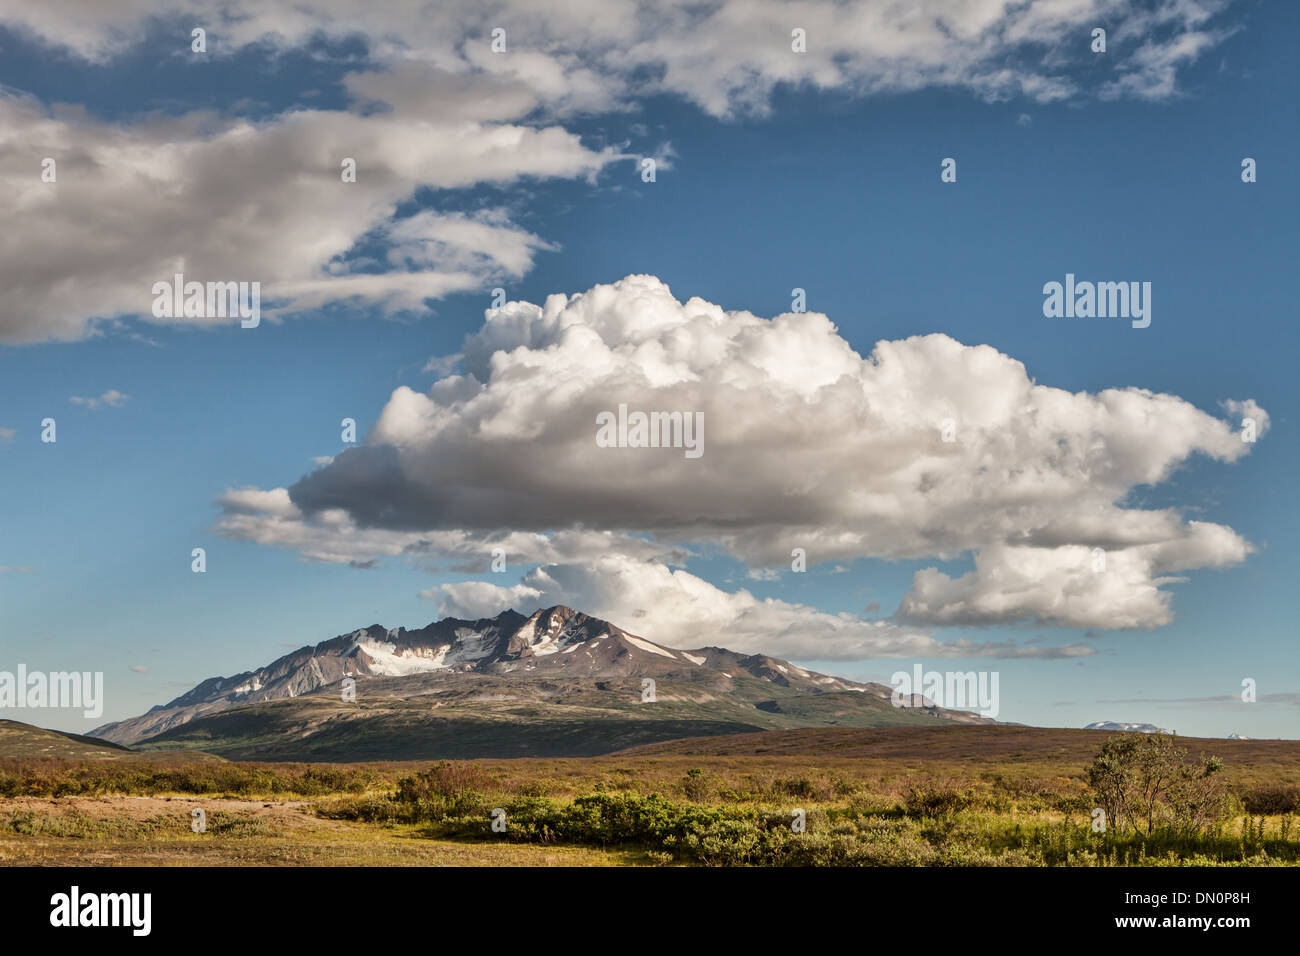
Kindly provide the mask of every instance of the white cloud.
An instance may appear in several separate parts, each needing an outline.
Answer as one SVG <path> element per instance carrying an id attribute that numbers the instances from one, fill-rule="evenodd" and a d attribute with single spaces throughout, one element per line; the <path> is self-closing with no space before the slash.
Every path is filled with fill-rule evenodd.
<path id="1" fill-rule="evenodd" d="M 1104 21 L 1112 32 L 1111 77 L 1096 94 L 1161 98 L 1175 95 L 1178 72 L 1232 31 L 1207 26 L 1227 0 L 1202 0 L 1146 5 L 1110 0 L 953 0 L 920 11 L 911 0 L 863 2 L 744 0 L 688 5 L 659 0 L 452 2 L 431 5 L 415 0 L 360 6 L 351 0 L 230 0 L 218 13 L 201 0 L 130 0 L 109 4 L 88 0 L 0 1 L 0 25 L 88 61 L 107 64 L 153 37 L 176 36 L 176 55 L 189 57 L 189 27 L 204 24 L 212 58 L 232 55 L 256 43 L 272 50 L 301 49 L 320 39 L 365 39 L 370 67 L 343 75 L 352 110 L 293 110 L 255 121 L 195 113 L 104 122 L 74 108 L 51 109 L 14 91 L 0 91 L 0 184 L 12 198 L 0 244 L 0 343 L 80 340 L 121 316 L 150 316 L 152 284 L 182 271 L 191 281 L 261 281 L 265 317 L 343 304 L 395 311 L 419 310 L 425 301 L 523 275 L 550 242 L 520 228 L 500 209 L 471 215 L 427 212 L 397 220 L 395 210 L 421 187 L 454 189 L 532 179 L 594 177 L 607 163 L 632 157 L 586 147 L 562 125 L 570 116 L 634 108 L 638 99 L 658 94 L 677 95 L 722 118 L 764 113 L 777 86 L 804 87 L 863 95 L 956 87 L 992 101 L 1021 96 L 1041 103 L 1086 95 L 1069 66 L 1086 61 L 1089 29 Z M 379 263 L 351 258 L 364 239 L 384 247 Z M 508 53 L 492 53 L 489 34 L 498 25 L 507 30 Z M 56 183 L 41 182 L 39 164 L 47 156 L 59 163 Z M 341 183 L 339 163 L 356 159 L 358 182 Z M 807 30 L 808 52 L 791 52 L 790 33 Z M 672 144 L 662 143 L 655 154 L 662 169 L 672 165 Z"/>
<path id="2" fill-rule="evenodd" d="M 1171 95 L 1175 70 L 1221 39 L 1225 31 L 1206 27 L 1230 0 L 1182 0 L 1152 4 L 1120 0 L 956 0 L 919 6 L 912 0 L 863 0 L 849 5 L 828 0 L 731 0 L 691 5 L 669 0 L 513 0 L 489 5 L 463 0 L 429 5 L 420 0 L 401 0 L 362 7 L 349 0 L 230 0 L 217 18 L 203 0 L 133 0 L 111 4 L 82 0 L 0 1 L 0 22 L 96 62 L 119 56 L 141 40 L 150 16 L 208 26 L 212 55 L 229 55 L 254 42 L 299 49 L 313 39 L 365 37 L 372 58 L 391 67 L 391 72 L 350 77 L 350 91 L 423 117 L 516 119 L 538 105 L 555 113 L 605 111 L 637 95 L 671 92 L 717 115 L 766 111 L 773 90 L 781 84 L 861 93 L 906 91 L 938 86 L 966 88 L 989 100 L 1020 96 L 1047 102 L 1084 92 L 1063 66 L 1090 58 L 1090 29 L 1102 23 L 1109 29 L 1109 64 L 1115 72 L 1106 94 L 1157 98 Z M 507 54 L 492 53 L 489 34 L 494 27 L 507 29 Z M 460 89 L 452 77 L 484 73 L 492 82 Z M 807 53 L 791 52 L 793 28 L 806 30 Z M 431 86 L 446 86 L 445 97 L 421 95 Z"/>
<path id="3" fill-rule="evenodd" d="M 70 396 L 69 403 L 90 409 L 94 409 L 102 406 L 113 407 L 120 407 L 131 397 L 112 388 L 97 397 Z"/>
<path id="4" fill-rule="evenodd" d="M 438 602 L 442 614 L 473 619 L 496 614 L 510 606 L 525 612 L 557 604 L 577 607 L 635 633 L 671 647 L 720 646 L 743 653 L 760 653 L 805 660 L 859 660 L 882 657 L 987 657 L 1058 658 L 1090 655 L 1093 649 L 1081 644 L 1030 647 L 1008 642 L 938 641 L 920 631 L 886 621 L 869 621 L 847 614 L 834 614 L 775 599 L 757 599 L 747 589 L 729 593 L 684 570 L 673 570 L 662 563 L 610 554 L 584 565 L 552 565 L 534 569 L 513 586 L 498 586 L 482 580 L 444 584 L 421 593 Z"/>
<path id="5" fill-rule="evenodd" d="M 531 564 L 587 560 L 609 552 L 680 562 L 689 554 L 684 548 L 656 543 L 645 538 L 613 532 L 576 529 L 545 533 L 496 530 L 401 531 L 361 526 L 343 509 L 334 509 L 307 516 L 290 500 L 289 490 L 244 488 L 227 491 L 218 502 L 223 510 L 215 529 L 225 537 L 295 550 L 309 561 L 370 566 L 380 559 L 404 557 L 421 561 L 430 569 L 477 573 L 490 568 L 494 549 L 502 549 L 508 568 Z"/>
<path id="6" fill-rule="evenodd" d="M 425 372 L 431 372 L 440 377 L 447 377 L 463 360 L 463 355 L 455 353 L 451 355 L 431 357 L 421 369 Z"/>
<path id="7" fill-rule="evenodd" d="M 0 313 L 0 342 L 71 340 L 93 334 L 97 321 L 135 314 L 152 321 L 153 285 L 179 272 L 196 281 L 260 281 L 264 315 L 284 314 L 346 301 L 394 311 L 420 309 L 424 299 L 481 288 L 488 282 L 527 273 L 537 252 L 555 247 L 512 224 L 502 209 L 468 214 L 427 212 L 396 219 L 396 207 L 421 186 L 456 190 L 482 183 L 508 184 L 524 178 L 590 177 L 616 156 L 590 150 L 563 128 L 410 120 L 386 114 L 364 116 L 344 111 L 297 110 L 257 122 L 193 113 L 174 119 L 147 118 L 133 123 L 108 123 L 65 111 L 51 113 L 30 97 L 0 90 L 0 182 L 14 199 L 7 212 L 10 227 L 0 237 L 0 279 L 7 291 Z M 349 255 L 363 239 L 386 250 L 385 272 Z M 343 183 L 340 164 L 346 157 L 357 161 L 357 183 Z M 42 157 L 56 159 L 56 182 L 40 179 Z M 220 319 L 166 319 L 208 325 Z"/>
<path id="8" fill-rule="evenodd" d="M 1194 31 L 1181 32 L 1173 38 L 1149 39 L 1129 55 L 1127 67 L 1118 78 L 1102 87 L 1098 94 L 1104 99 L 1128 97 L 1155 100 L 1166 99 L 1177 95 L 1177 78 L 1179 69 L 1199 59 L 1202 54 L 1218 45 L 1234 31 L 1226 30 Z"/>
<path id="9" fill-rule="evenodd" d="M 1126 503 L 1135 487 L 1160 484 L 1195 454 L 1230 463 L 1251 451 L 1233 422 L 1217 419 L 1175 396 L 1133 388 L 1073 393 L 1036 383 L 1020 362 L 987 346 L 966 346 L 942 334 L 879 342 L 868 356 L 857 353 L 824 314 L 784 314 L 768 320 L 694 299 L 681 303 L 653 276 L 633 276 L 574 296 L 552 295 L 543 306 L 510 302 L 464 343 L 465 374 L 441 380 L 423 395 L 403 386 L 394 391 L 366 440 L 285 490 L 234 493 L 221 527 L 229 534 L 288 546 L 329 561 L 367 547 L 394 555 L 418 539 L 430 551 L 477 547 L 492 534 L 609 533 L 623 541 L 719 546 L 754 569 L 784 567 L 799 546 L 812 564 L 857 559 L 975 558 L 975 570 L 954 580 L 935 570 L 919 572 L 899 618 L 942 625 L 1030 620 L 1102 628 L 1154 627 L 1169 621 L 1168 574 L 1243 561 L 1251 546 L 1228 527 Z M 706 442 L 703 457 L 689 460 L 678 449 L 598 447 L 595 440 L 597 414 L 622 404 L 632 409 L 703 412 Z M 1261 437 L 1268 431 L 1268 413 L 1248 400 L 1229 407 L 1254 413 Z M 1107 551 L 1107 573 L 1098 579 L 1086 559 L 1096 547 Z M 948 418 L 956 424 L 956 442 L 941 439 Z"/>
<path id="10" fill-rule="evenodd" d="M 1078 627 L 1135 628 L 1159 626 L 1171 622 L 1170 594 L 1159 590 L 1160 580 L 1153 564 L 1151 547 L 1126 548 L 1104 556 L 1104 565 L 1095 571 L 1093 549 L 1082 545 L 1063 545 L 1051 548 L 1013 547 L 993 544 L 978 551 L 975 570 L 954 579 L 932 568 L 918 572 L 898 611 L 898 618 L 920 624 L 994 624 L 1009 620 L 1024 620 Z M 1245 555 L 1240 540 L 1226 542 L 1240 557 Z"/>

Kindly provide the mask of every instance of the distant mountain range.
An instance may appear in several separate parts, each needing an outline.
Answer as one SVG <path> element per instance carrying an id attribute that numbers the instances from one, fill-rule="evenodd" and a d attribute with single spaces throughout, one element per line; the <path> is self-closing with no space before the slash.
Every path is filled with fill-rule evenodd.
<path id="1" fill-rule="evenodd" d="M 190 691 L 137 717 L 100 726 L 91 736 L 143 749 L 197 749 L 236 759 L 366 760 L 456 757 L 593 755 L 668 739 L 802 727 L 869 727 L 912 724 L 995 722 L 971 713 L 944 709 L 918 699 L 919 706 L 893 707 L 890 686 L 823 675 L 767 655 L 744 655 L 715 645 L 687 650 L 666 647 L 586 614 L 558 605 L 524 616 L 512 610 L 476 621 L 447 618 L 417 630 L 371 626 L 292 652 L 255 671 L 205 680 Z M 353 701 L 345 691 L 345 678 L 355 680 Z"/>
<path id="2" fill-rule="evenodd" d="M 1101 730 L 1123 732 L 1131 732 L 1173 734 L 1172 730 L 1161 728 L 1149 723 L 1126 723 L 1110 721 L 1096 721 L 1086 725 L 1083 729 L 1094 730 Z"/>

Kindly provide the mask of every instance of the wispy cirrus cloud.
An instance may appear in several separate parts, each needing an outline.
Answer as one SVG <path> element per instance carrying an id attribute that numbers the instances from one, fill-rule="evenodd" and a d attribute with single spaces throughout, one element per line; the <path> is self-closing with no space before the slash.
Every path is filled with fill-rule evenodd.
<path id="1" fill-rule="evenodd" d="M 1222 40 L 1232 26 L 1215 23 L 1232 0 L 1157 3 L 1140 0 L 1026 0 L 1018 3 L 954 0 L 920 9 L 911 0 L 867 0 L 849 5 L 829 0 L 725 0 L 709 4 L 685 4 L 671 0 L 615 0 L 595 6 L 582 0 L 508 0 L 490 6 L 459 0 L 429 6 L 420 0 L 400 0 L 363 9 L 347 0 L 229 0 L 217 14 L 203 0 L 146 0 L 108 5 L 86 0 L 53 0 L 40 4 L 0 2 L 0 23 L 84 59 L 102 63 L 128 52 L 165 25 L 185 39 L 194 24 L 210 31 L 212 55 L 231 56 L 254 44 L 295 50 L 319 39 L 364 39 L 370 60 L 388 67 L 349 78 L 352 92 L 414 115 L 479 120 L 544 108 L 556 114 L 608 111 L 643 95 L 672 93 L 718 116 L 765 112 L 775 89 L 784 85 L 863 94 L 941 87 L 963 88 L 989 100 L 1021 96 L 1045 102 L 1090 93 L 1069 67 L 1092 60 L 1091 29 L 1104 25 L 1109 32 L 1106 94 L 1158 99 L 1173 95 L 1176 71 Z M 492 83 L 461 90 L 450 81 L 471 73 L 483 73 Z M 505 53 L 492 51 L 492 31 L 505 30 Z M 425 96 L 431 80 L 449 89 L 444 97 Z M 794 30 L 804 33 L 804 53 L 794 52 Z"/>
<path id="2" fill-rule="evenodd" d="M 110 389 L 96 397 L 90 397 L 72 396 L 68 399 L 71 404 L 90 409 L 94 409 L 102 407 L 122 407 L 131 397 L 115 389 Z"/>
<path id="3" fill-rule="evenodd" d="M 1300 708 L 1300 692 L 1278 692 L 1258 695 L 1255 700 L 1248 703 L 1242 700 L 1239 694 L 1226 694 L 1197 697 L 1175 698 L 1154 698 L 1148 697 L 1100 700 L 1099 704 L 1168 706 L 1172 708 L 1215 709 L 1237 709 L 1262 705 L 1292 708 Z"/>

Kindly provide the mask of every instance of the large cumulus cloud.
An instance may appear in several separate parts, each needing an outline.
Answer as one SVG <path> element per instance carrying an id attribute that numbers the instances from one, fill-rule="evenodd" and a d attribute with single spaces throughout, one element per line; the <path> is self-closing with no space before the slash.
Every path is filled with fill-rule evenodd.
<path id="1" fill-rule="evenodd" d="M 1249 399 L 1229 403 L 1233 419 L 1218 418 L 1175 396 L 1135 388 L 1073 393 L 1034 382 L 1021 362 L 988 346 L 967 346 L 941 334 L 878 342 L 867 356 L 856 352 L 824 314 L 789 314 L 766 319 L 694 298 L 682 303 L 654 276 L 633 276 L 574 296 L 552 295 L 544 304 L 512 303 L 492 312 L 464 347 L 464 373 L 444 378 L 424 394 L 402 386 L 394 392 L 365 441 L 276 495 L 278 511 L 227 498 L 223 529 L 252 538 L 271 521 L 321 534 L 331 520 L 390 535 L 465 534 L 476 540 L 505 533 L 545 534 L 557 530 L 648 537 L 661 544 L 717 546 L 753 567 L 788 565 L 796 547 L 814 564 L 864 557 L 891 559 L 974 557 L 974 570 L 955 579 L 935 569 L 919 572 L 896 617 L 912 624 L 982 624 L 1029 621 L 1102 628 L 1155 627 L 1169 621 L 1169 574 L 1240 562 L 1251 545 L 1226 526 L 1185 519 L 1177 509 L 1146 510 L 1126 503 L 1135 487 L 1161 483 L 1194 455 L 1235 462 L 1252 448 L 1240 435 L 1240 416 L 1252 417 L 1266 434 L 1269 415 Z M 678 448 L 608 448 L 597 444 L 597 416 L 623 404 L 633 410 L 699 412 L 704 416 L 704 454 L 692 460 Z"/>

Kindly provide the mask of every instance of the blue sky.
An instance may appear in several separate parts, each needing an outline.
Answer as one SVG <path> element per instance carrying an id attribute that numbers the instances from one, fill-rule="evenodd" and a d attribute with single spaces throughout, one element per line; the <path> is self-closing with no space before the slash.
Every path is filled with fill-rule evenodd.
<path id="1" fill-rule="evenodd" d="M 1160 482 L 1132 484 L 1123 506 L 1224 526 L 1256 549 L 1242 559 L 1166 573 L 1170 619 L 1116 628 L 1106 608 L 1057 617 L 1011 612 L 988 624 L 890 619 L 922 570 L 934 567 L 954 578 L 972 570 L 974 548 L 890 558 L 892 543 L 757 578 L 757 550 L 729 546 L 717 531 L 674 539 L 694 553 L 673 566 L 716 587 L 827 614 L 861 615 L 941 642 L 1087 648 L 1087 653 L 1038 657 L 817 654 L 817 644 L 755 630 L 741 644 L 845 676 L 882 680 L 920 660 L 927 668 L 1001 672 L 1001 720 L 1074 727 L 1093 720 L 1147 721 L 1194 735 L 1296 736 L 1300 681 L 1290 586 L 1296 577 L 1296 316 L 1291 282 L 1298 195 L 1287 163 L 1297 151 L 1297 79 L 1288 40 L 1300 25 L 1290 5 L 1230 3 L 1205 21 L 1165 22 L 1143 36 L 1141 17 L 1111 19 L 1138 32 L 1101 58 L 1061 53 L 1088 44 L 1088 10 L 1043 51 L 1003 40 L 959 82 L 938 66 L 876 92 L 870 63 L 838 85 L 776 82 L 761 105 L 717 106 L 719 90 L 608 72 L 602 82 L 624 86 L 613 102 L 575 103 L 539 86 L 540 110 L 506 119 L 521 128 L 563 130 L 600 161 L 570 155 L 553 176 L 522 169 L 488 183 L 420 177 L 394 187 L 393 223 L 420 213 L 483 215 L 538 239 L 520 268 L 437 248 L 477 278 L 468 289 L 409 303 L 346 300 L 293 306 L 253 328 L 169 324 L 119 306 L 109 273 L 75 261 L 83 242 L 113 250 L 115 222 L 81 194 L 66 245 L 40 230 L 54 278 L 6 268 L 6 286 L 23 291 L 0 330 L 0 603 L 0 669 L 104 670 L 107 720 L 135 715 L 210 676 L 254 668 L 296 647 L 370 624 L 418 626 L 468 603 L 451 585 L 498 576 L 448 571 L 449 555 L 382 555 L 362 569 L 221 529 L 223 497 L 233 489 L 287 489 L 341 450 L 339 420 L 355 417 L 363 444 L 400 386 L 424 394 L 439 377 L 425 362 L 457 353 L 484 324 L 492 287 L 505 287 L 510 301 L 537 303 L 641 274 L 658 277 L 680 304 L 692 297 L 767 319 L 790 311 L 795 286 L 861 357 L 879 342 L 935 333 L 1021 361 L 1033 382 L 1076 394 L 1135 388 L 1176 397 L 1214 418 L 1233 420 L 1220 402 L 1254 400 L 1270 425 L 1248 454 L 1227 462 L 1191 451 Z M 385 38 L 360 34 L 237 42 L 214 25 L 212 55 L 188 55 L 186 30 L 166 19 L 101 28 L 111 45 L 9 20 L 0 31 L 0 82 L 26 109 L 66 124 L 56 141 L 72 158 L 79 139 L 197 142 L 242 119 L 258 137 L 296 111 L 330 111 L 348 121 L 366 112 L 347 93 L 343 77 L 395 69 Z M 1044 318 L 1042 286 L 1070 271 L 1082 279 L 1151 281 L 1152 325 L 1139 331 L 1123 320 Z M 1205 38 L 1196 56 L 1177 60 L 1173 90 L 1114 96 L 1104 91 L 1145 46 L 1189 33 Z M 37 177 L 48 131 L 33 119 L 28 142 L 3 141 L 6 186 Z M 397 273 L 382 237 L 356 224 L 343 260 L 365 275 Z M 988 90 L 991 61 L 1068 87 L 1047 98 L 1026 78 L 1017 90 Z M 172 217 L 158 247 L 204 262 Z M 95 724 L 74 712 L 50 711 L 34 722 L 77 731 Z M 729 644 L 728 634 L 700 628 L 695 642 L 645 631 L 667 645 Z M 281 218 L 300 214 L 275 208 L 258 228 L 273 251 Z M 669 157 L 652 184 L 640 181 L 638 156 Z M 620 531 L 664 542 L 660 527 L 631 517 Z M 237 184 L 218 210 L 194 209 L 194 228 L 240 203 Z M 579 97 L 583 51 L 567 65 L 565 96 Z M 523 559 L 495 584 L 511 587 L 541 561 Z M 113 391 L 129 398 L 88 408 L 69 401 Z M 191 548 L 207 549 L 207 573 L 190 573 Z M 40 421 L 57 418 L 58 442 L 40 443 Z M 1258 183 L 1240 181 L 1242 157 L 1258 160 Z M 939 182 L 942 158 L 957 159 L 957 183 Z M 1259 702 L 1239 702 L 1242 679 L 1258 681 Z M 362 182 L 374 165 L 358 132 Z M 60 187 L 78 174 L 73 158 L 60 164 Z M 42 303 L 66 321 L 48 333 Z M 466 76 L 482 76 L 481 61 L 466 53 Z M 77 290 L 72 312 L 57 283 Z M 277 262 L 279 282 L 302 278 Z M 165 116 L 195 128 L 162 129 Z"/>

